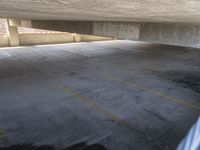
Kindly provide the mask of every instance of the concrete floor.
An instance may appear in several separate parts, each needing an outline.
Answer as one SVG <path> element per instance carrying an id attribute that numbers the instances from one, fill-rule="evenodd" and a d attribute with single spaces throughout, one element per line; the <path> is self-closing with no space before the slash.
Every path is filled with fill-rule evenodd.
<path id="1" fill-rule="evenodd" d="M 109 150 L 153 150 L 157 149 L 168 150 L 175 149 L 177 145 L 200 114 L 200 50 L 188 48 L 160 45 L 129 41 L 108 41 L 104 42 L 99 42 L 53 45 L 12 48 L 0 48 L 0 146 L 22 143 L 46 144 L 61 148 L 76 143 L 86 141 L 90 143 L 101 143 Z"/>

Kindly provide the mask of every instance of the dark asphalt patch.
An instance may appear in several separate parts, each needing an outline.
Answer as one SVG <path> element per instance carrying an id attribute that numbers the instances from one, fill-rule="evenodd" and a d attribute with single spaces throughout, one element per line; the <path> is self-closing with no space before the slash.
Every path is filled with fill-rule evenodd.
<path id="1" fill-rule="evenodd" d="M 187 72 L 185 71 L 170 71 L 166 72 L 158 72 L 156 73 L 159 77 L 170 80 L 177 83 L 183 87 L 185 88 L 189 88 L 194 91 L 198 93 L 200 93 L 200 72 L 192 71 L 193 72 L 189 71 Z"/>

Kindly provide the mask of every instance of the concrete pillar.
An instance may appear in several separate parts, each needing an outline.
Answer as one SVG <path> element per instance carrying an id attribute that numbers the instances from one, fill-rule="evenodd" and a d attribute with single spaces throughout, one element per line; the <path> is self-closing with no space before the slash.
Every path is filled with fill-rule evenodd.
<path id="1" fill-rule="evenodd" d="M 73 33 L 72 33 L 74 41 L 73 39 L 73 42 L 81 42 L 81 36 L 79 34 Z"/>
<path id="2" fill-rule="evenodd" d="M 19 46 L 20 44 L 19 37 L 17 29 L 17 26 L 13 25 L 13 20 L 9 20 L 11 19 L 7 20 L 7 33 L 9 41 L 10 46 Z"/>

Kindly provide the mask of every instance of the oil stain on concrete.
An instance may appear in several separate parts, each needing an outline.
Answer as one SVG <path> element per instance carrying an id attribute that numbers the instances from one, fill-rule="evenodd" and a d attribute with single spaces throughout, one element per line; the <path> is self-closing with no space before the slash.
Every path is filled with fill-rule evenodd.
<path id="1" fill-rule="evenodd" d="M 185 88 L 189 88 L 195 92 L 200 93 L 200 72 L 196 71 L 168 71 L 166 72 L 159 72 L 158 75 L 163 78 L 170 80 L 177 83 L 181 86 Z"/>

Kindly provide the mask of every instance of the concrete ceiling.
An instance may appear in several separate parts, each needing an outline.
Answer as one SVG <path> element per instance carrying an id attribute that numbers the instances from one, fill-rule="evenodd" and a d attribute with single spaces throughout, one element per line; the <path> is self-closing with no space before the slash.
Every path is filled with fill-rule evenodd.
<path id="1" fill-rule="evenodd" d="M 99 21 L 117 21 L 140 22 L 196 22 L 200 23 L 200 0 L 0 0 L 0 17 L 14 17 L 26 19 L 31 19 L 54 20 L 76 20 Z"/>

